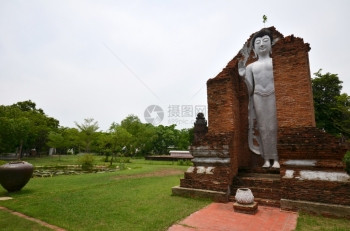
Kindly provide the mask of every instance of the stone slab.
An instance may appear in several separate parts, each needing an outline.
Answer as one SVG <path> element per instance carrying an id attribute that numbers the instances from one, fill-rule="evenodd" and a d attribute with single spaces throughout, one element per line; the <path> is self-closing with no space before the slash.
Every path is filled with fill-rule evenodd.
<path id="1" fill-rule="evenodd" d="M 214 191 L 210 190 L 198 189 L 190 188 L 186 188 L 178 186 L 174 186 L 172 189 L 172 195 L 179 196 L 190 197 L 203 198 L 207 198 L 212 200 L 216 202 L 228 202 L 228 193 L 224 192 Z"/>
<path id="2" fill-rule="evenodd" d="M 253 204 L 242 204 L 235 202 L 233 205 L 234 211 L 236 212 L 248 214 L 252 214 L 252 215 L 256 214 L 256 213 L 258 209 L 258 203 L 256 202 L 251 203 Z"/>

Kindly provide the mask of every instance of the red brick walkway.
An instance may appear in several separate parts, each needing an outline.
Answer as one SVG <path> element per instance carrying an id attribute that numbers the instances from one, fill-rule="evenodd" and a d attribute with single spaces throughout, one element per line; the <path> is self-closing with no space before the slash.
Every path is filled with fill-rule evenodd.
<path id="1" fill-rule="evenodd" d="M 278 208 L 259 206 L 258 211 L 255 215 L 251 215 L 239 213 L 233 211 L 233 203 L 213 203 L 208 206 L 192 214 L 188 217 L 176 224 L 170 227 L 167 231 L 290 231 L 296 228 L 298 214 L 293 212 L 282 211 Z"/>

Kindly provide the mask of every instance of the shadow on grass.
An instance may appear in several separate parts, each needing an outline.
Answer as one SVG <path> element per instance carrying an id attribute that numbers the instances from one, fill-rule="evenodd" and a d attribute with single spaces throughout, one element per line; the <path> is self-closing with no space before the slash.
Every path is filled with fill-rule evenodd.
<path id="1" fill-rule="evenodd" d="M 37 190 L 34 190 L 29 188 L 25 188 L 19 191 L 11 192 L 9 192 L 4 189 L 4 191 L 0 192 L 0 197 L 5 197 L 3 196 L 10 197 L 11 197 L 19 195 L 27 195 L 32 194 Z"/>

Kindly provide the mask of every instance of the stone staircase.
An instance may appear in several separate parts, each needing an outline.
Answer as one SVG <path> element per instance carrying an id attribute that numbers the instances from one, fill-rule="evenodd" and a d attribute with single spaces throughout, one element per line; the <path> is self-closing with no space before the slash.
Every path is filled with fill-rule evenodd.
<path id="1" fill-rule="evenodd" d="M 259 205 L 263 205 L 275 207 L 280 207 L 280 198 L 281 200 L 280 191 L 280 177 L 279 170 L 271 169 L 256 168 L 251 170 L 245 169 L 240 170 L 237 176 L 233 179 L 233 183 L 231 187 L 231 194 L 229 198 L 230 201 L 235 201 L 234 197 L 238 188 L 249 188 L 252 192 L 255 198 L 255 200 Z"/>

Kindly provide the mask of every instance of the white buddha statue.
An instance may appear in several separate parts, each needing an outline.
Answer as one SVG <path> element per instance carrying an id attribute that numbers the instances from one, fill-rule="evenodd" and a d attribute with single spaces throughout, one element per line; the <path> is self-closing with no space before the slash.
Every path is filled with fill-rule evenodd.
<path id="1" fill-rule="evenodd" d="M 262 29 L 252 38 L 252 45 L 255 53 L 258 57 L 258 60 L 250 64 L 246 67 L 243 61 L 239 61 L 239 73 L 244 79 L 247 85 L 250 100 L 249 105 L 249 146 L 252 151 L 257 154 L 261 154 L 265 161 L 263 167 L 271 167 L 270 160 L 273 160 L 272 168 L 280 168 L 277 151 L 277 125 L 276 106 L 274 82 L 272 58 L 270 57 L 272 44 L 272 36 L 270 31 L 266 29 Z M 254 135 L 254 119 L 256 119 L 259 136 L 255 137 L 259 145 L 255 145 L 253 141 Z"/>

